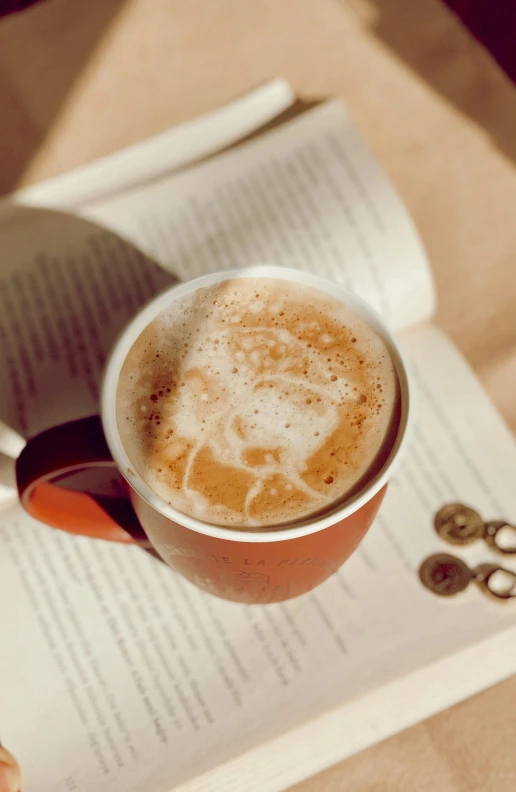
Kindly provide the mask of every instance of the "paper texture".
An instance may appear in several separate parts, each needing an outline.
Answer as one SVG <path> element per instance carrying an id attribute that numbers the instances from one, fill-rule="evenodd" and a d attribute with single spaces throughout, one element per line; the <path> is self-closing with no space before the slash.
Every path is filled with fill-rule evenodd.
<path id="1" fill-rule="evenodd" d="M 119 233 L 166 266 L 179 279 L 188 279 L 209 272 L 259 263 L 282 264 L 317 272 L 357 292 L 382 314 L 395 330 L 429 318 L 434 311 L 434 293 L 431 275 L 422 246 L 405 209 L 357 133 L 341 103 L 327 102 L 264 136 L 182 174 L 158 180 L 153 184 L 86 207 L 85 215 Z"/>
<path id="2" fill-rule="evenodd" d="M 98 408 L 98 390 L 106 356 L 123 326 L 139 307 L 158 291 L 173 282 L 167 273 L 139 251 L 115 235 L 76 216 L 52 210 L 11 206 L 0 212 L 0 234 L 2 241 L 3 260 L 0 272 L 0 325 L 2 336 L 2 379 L 0 385 L 0 417 L 5 423 L 25 436 L 31 436 L 52 425 L 96 412 Z"/>
<path id="3" fill-rule="evenodd" d="M 2 736 L 22 761 L 27 792 L 156 790 L 272 792 L 365 745 L 505 675 L 513 662 L 510 653 L 453 686 L 434 687 L 434 700 L 415 695 L 429 668 L 440 669 L 441 681 L 453 657 L 474 657 L 488 637 L 514 647 L 506 636 L 513 622 L 513 611 L 486 600 L 475 587 L 444 603 L 421 587 L 416 571 L 425 556 L 445 547 L 432 530 L 432 514 L 446 501 L 462 499 L 489 517 L 508 517 L 516 511 L 516 497 L 511 476 L 516 464 L 516 445 L 463 360 L 439 332 L 425 325 L 403 333 L 402 343 L 412 371 L 415 418 L 410 449 L 392 484 L 378 518 L 363 544 L 339 573 L 313 593 L 281 605 L 246 607 L 211 598 L 141 551 L 70 536 L 39 525 L 15 506 L 0 513 L 0 601 L 14 604 L 0 613 L 2 632 L 13 636 L 0 651 L 0 705 Z M 258 257 L 313 269 L 359 290 L 397 329 L 422 321 L 433 311 L 433 287 L 424 255 L 403 208 L 359 139 L 341 106 L 331 103 L 307 113 L 276 132 L 185 173 L 82 208 L 82 215 L 34 207 L 3 205 L 0 215 L 3 261 L 0 276 L 1 355 L 0 419 L 23 436 L 95 410 L 104 356 L 127 318 L 152 294 L 172 281 Z M 310 760 L 309 721 L 330 712 L 326 724 L 339 724 L 340 736 Z M 492 556 L 481 542 L 460 554 L 470 564 Z M 259 747 L 272 741 L 269 763 Z M 399 708 L 395 697 L 409 692 Z"/>
<path id="4" fill-rule="evenodd" d="M 284 734 L 275 740 L 265 743 L 206 774 L 202 777 L 175 788 L 175 792 L 211 792 L 215 790 L 238 792 L 244 787 L 252 792 L 280 792 L 305 779 L 429 717 L 478 692 L 480 687 L 485 688 L 495 684 L 513 673 L 516 638 L 516 629 L 513 625 L 480 642 L 382 686 Z M 478 677 L 482 668 L 482 682 Z"/>

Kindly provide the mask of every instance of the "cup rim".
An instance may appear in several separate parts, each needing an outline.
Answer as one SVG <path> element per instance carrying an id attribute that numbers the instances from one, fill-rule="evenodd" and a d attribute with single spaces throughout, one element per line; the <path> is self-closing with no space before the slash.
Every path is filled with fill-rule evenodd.
<path id="1" fill-rule="evenodd" d="M 211 273 L 183 283 L 173 285 L 154 298 L 130 320 L 116 342 L 110 354 L 105 368 L 101 391 L 101 418 L 107 443 L 117 467 L 133 491 L 159 513 L 172 521 L 203 535 L 234 542 L 263 543 L 290 540 L 316 533 L 347 518 L 372 499 L 386 484 L 399 460 L 401 448 L 406 445 L 409 426 L 410 398 L 407 370 L 400 350 L 385 322 L 376 311 L 361 297 L 337 283 L 305 271 L 276 265 L 260 264 L 242 268 Z M 122 443 L 118 429 L 116 411 L 116 395 L 121 368 L 133 344 L 147 325 L 162 311 L 178 299 L 198 289 L 231 279 L 268 278 L 299 283 L 310 286 L 339 299 L 354 310 L 384 341 L 395 367 L 401 391 L 401 415 L 397 436 L 389 455 L 380 471 L 356 495 L 322 515 L 272 528 L 241 529 L 212 525 L 183 513 L 169 504 L 154 491 L 134 469 Z"/>

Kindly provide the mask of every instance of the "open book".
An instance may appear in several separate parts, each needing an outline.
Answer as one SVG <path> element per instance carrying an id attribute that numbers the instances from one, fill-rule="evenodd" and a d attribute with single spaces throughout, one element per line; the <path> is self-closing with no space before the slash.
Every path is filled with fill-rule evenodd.
<path id="1" fill-rule="evenodd" d="M 433 279 L 421 245 L 403 206 L 338 102 L 324 102 L 297 114 L 285 112 L 295 100 L 285 82 L 274 81 L 225 108 L 112 157 L 4 200 L 0 207 L 0 410 L 4 484 L 0 529 L 0 735 L 22 764 L 27 792 L 87 791 L 131 792 L 279 792 L 308 775 L 514 672 L 516 648 L 513 601 L 504 606 L 488 599 L 474 585 L 451 600 L 437 598 L 420 584 L 417 568 L 429 554 L 451 550 L 434 534 L 433 515 L 444 503 L 461 500 L 488 518 L 516 519 L 516 444 L 464 360 L 446 337 L 430 323 L 434 309 Z M 102 366 L 113 339 L 138 306 L 170 282 L 226 268 L 268 261 L 311 270 L 348 286 L 370 302 L 396 331 L 410 368 L 416 413 L 410 446 L 372 529 L 354 555 L 334 577 L 308 595 L 274 606 L 245 606 L 221 601 L 194 587 L 141 550 L 71 536 L 37 524 L 11 499 L 9 466 L 23 439 L 51 425 L 95 412 Z M 484 542 L 451 551 L 471 565 L 497 559 Z M 269 123 L 282 112 L 283 123 Z"/>

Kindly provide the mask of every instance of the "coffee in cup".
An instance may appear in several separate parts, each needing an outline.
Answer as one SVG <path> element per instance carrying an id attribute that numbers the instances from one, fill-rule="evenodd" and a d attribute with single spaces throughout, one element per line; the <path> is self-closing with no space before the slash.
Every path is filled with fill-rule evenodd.
<path id="1" fill-rule="evenodd" d="M 379 472 L 390 453 L 398 431 L 400 410 L 400 388 L 394 364 L 382 338 L 345 303 L 309 285 L 273 278 L 232 278 L 198 289 L 173 302 L 147 325 L 130 349 L 120 373 L 116 398 L 118 432 L 134 470 L 162 500 L 185 514 L 207 523 L 243 530 L 264 530 L 301 522 L 336 508 L 365 487 Z"/>

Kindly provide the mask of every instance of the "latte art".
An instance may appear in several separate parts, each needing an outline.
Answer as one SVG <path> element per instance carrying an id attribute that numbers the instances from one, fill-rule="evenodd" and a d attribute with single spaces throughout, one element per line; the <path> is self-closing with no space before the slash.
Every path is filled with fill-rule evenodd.
<path id="1" fill-rule="evenodd" d="M 350 495 L 374 474 L 389 451 L 398 408 L 398 385 L 393 363 L 381 339 L 356 314 L 339 301 L 315 289 L 282 280 L 244 278 L 229 280 L 197 291 L 177 301 L 148 325 L 134 344 L 124 364 L 117 391 L 117 419 L 121 437 L 133 467 L 159 496 L 182 512 L 211 523 L 239 528 L 274 525 L 301 519 L 331 507 L 334 502 Z"/>

